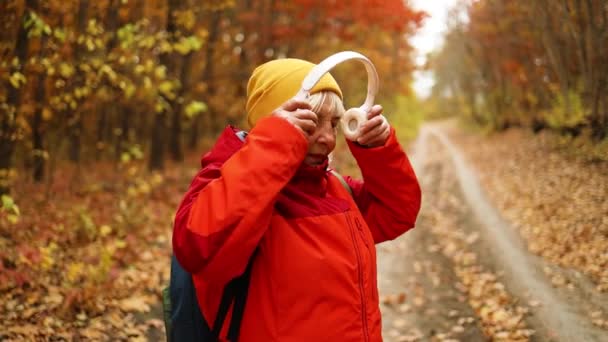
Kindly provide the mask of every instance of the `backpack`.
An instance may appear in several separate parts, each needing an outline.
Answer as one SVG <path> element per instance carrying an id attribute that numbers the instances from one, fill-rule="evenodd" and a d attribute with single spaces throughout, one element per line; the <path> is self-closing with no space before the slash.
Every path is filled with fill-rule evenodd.
<path id="1" fill-rule="evenodd" d="M 165 325 L 167 342 L 219 342 L 219 336 L 230 307 L 234 303 L 232 314 L 226 338 L 230 341 L 234 342 L 238 341 L 240 327 L 244 312 L 248 291 L 251 269 L 256 253 L 254 252 L 244 273 L 230 281 L 224 288 L 217 316 L 212 326 L 205 319 L 199 307 L 192 275 L 180 265 L 174 254 L 171 259 L 171 267 L 170 284 L 162 290 L 163 306 L 163 317 Z M 345 189 L 353 196 L 352 190 L 343 178 L 336 171 L 330 170 L 332 174 L 337 177 Z"/>
<path id="2" fill-rule="evenodd" d="M 200 310 L 192 277 L 179 263 L 174 254 L 171 259 L 171 268 L 170 285 L 163 290 L 163 307 L 167 341 L 172 342 L 214 342 L 219 340 L 219 335 L 231 305 L 234 303 L 233 311 L 227 336 L 228 341 L 237 341 L 248 290 L 251 268 L 254 257 L 251 258 L 245 272 L 232 280 L 225 286 L 216 319 L 212 326 L 207 321 Z"/>

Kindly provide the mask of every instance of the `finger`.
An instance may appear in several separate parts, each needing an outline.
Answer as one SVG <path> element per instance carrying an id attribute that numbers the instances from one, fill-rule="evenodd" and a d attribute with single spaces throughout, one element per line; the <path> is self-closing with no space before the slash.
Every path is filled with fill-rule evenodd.
<path id="1" fill-rule="evenodd" d="M 299 109 L 294 112 L 294 116 L 298 119 L 305 120 L 309 120 L 313 121 L 316 125 L 318 122 L 318 118 L 317 114 L 310 110 L 303 109 Z"/>
<path id="2" fill-rule="evenodd" d="M 281 107 L 281 109 L 288 111 L 294 111 L 298 109 L 310 109 L 312 108 L 309 102 L 305 100 L 301 100 L 292 98 L 284 103 Z"/>
<path id="3" fill-rule="evenodd" d="M 372 130 L 360 136 L 358 140 L 359 143 L 365 145 L 372 145 L 382 143 L 384 142 L 390 131 L 388 123 L 382 121 L 382 124 L 373 128 Z"/>
<path id="4" fill-rule="evenodd" d="M 382 134 L 382 128 L 383 127 L 379 126 L 368 132 L 362 135 L 358 138 L 357 142 L 361 143 L 359 144 L 367 145 L 376 140 L 378 135 Z"/>
<path id="5" fill-rule="evenodd" d="M 378 136 L 372 140 L 369 141 L 364 144 L 362 143 L 359 144 L 371 147 L 375 147 L 384 146 L 385 142 L 386 143 L 388 136 L 385 137 L 383 134 L 382 136 Z"/>
<path id="6" fill-rule="evenodd" d="M 370 119 L 374 117 L 379 116 L 383 111 L 383 107 L 380 105 L 374 105 L 369 112 L 367 118 Z"/>
<path id="7" fill-rule="evenodd" d="M 312 135 L 316 129 L 317 126 L 315 122 L 308 120 L 296 119 L 296 123 L 303 131 L 309 135 Z"/>
<path id="8" fill-rule="evenodd" d="M 368 133 L 369 132 L 382 124 L 384 120 L 383 116 L 376 116 L 367 121 L 361 126 L 360 131 L 360 135 L 363 135 Z"/>

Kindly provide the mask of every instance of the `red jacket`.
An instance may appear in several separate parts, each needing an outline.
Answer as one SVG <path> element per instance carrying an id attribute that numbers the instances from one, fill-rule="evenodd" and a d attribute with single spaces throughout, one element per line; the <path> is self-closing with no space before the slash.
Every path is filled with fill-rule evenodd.
<path id="1" fill-rule="evenodd" d="M 209 322 L 214 322 L 224 284 L 244 271 L 254 250 L 258 248 L 252 268 L 250 287 L 240 334 L 240 341 L 281 341 L 381 341 L 381 321 L 378 298 L 375 243 L 394 239 L 413 227 L 420 207 L 420 188 L 413 170 L 393 131 L 384 147 L 364 148 L 349 142 L 350 148 L 359 165 L 365 182 L 345 177 L 353 192 L 352 197 L 336 177 L 326 170 L 327 166 L 311 167 L 302 163 L 307 152 L 307 141 L 297 129 L 283 119 L 271 117 L 260 121 L 243 144 L 232 127 L 225 130 L 211 151 L 202 158 L 202 168 L 194 179 L 177 212 L 173 236 L 173 250 L 180 264 L 193 275 L 200 307 Z"/>

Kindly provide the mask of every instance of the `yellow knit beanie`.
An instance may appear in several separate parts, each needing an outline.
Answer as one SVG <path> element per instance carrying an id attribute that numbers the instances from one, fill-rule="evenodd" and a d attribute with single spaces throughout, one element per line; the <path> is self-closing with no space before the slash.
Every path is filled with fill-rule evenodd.
<path id="1" fill-rule="evenodd" d="M 247 98 L 246 109 L 249 126 L 252 127 L 256 124 L 258 120 L 268 115 L 285 102 L 295 96 L 300 89 L 302 81 L 315 65 L 312 63 L 298 59 L 278 59 L 262 64 L 255 69 L 248 83 L 247 90 Z M 314 93 L 326 90 L 333 91 L 342 98 L 342 93 L 340 88 L 334 78 L 328 72 L 313 88 L 310 93 Z"/>

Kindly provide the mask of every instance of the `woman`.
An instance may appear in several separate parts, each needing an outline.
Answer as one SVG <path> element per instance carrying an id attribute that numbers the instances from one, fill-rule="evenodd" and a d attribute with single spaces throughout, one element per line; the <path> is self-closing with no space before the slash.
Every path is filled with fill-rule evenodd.
<path id="1" fill-rule="evenodd" d="M 328 156 L 335 146 L 337 125 L 344 110 L 341 90 L 329 73 L 312 89 L 310 99 L 305 102 L 291 99 L 297 92 L 303 79 L 314 65 L 298 59 L 282 59 L 266 63 L 256 69 L 248 82 L 247 117 L 252 130 L 247 136 L 231 127 L 225 130 L 209 153 L 202 158 L 202 168 L 193 181 L 176 215 L 173 239 L 174 254 L 185 269 L 192 273 L 201 310 L 210 323 L 216 316 L 223 288 L 230 280 L 243 273 L 253 255 L 248 297 L 240 332 L 240 341 L 381 341 L 381 322 L 377 289 L 375 244 L 396 238 L 414 226 L 420 203 L 420 188 L 408 159 L 398 142 L 379 105 L 373 106 L 358 142 L 347 143 L 360 168 L 365 182 L 346 177 L 352 195 L 328 169 Z"/>

